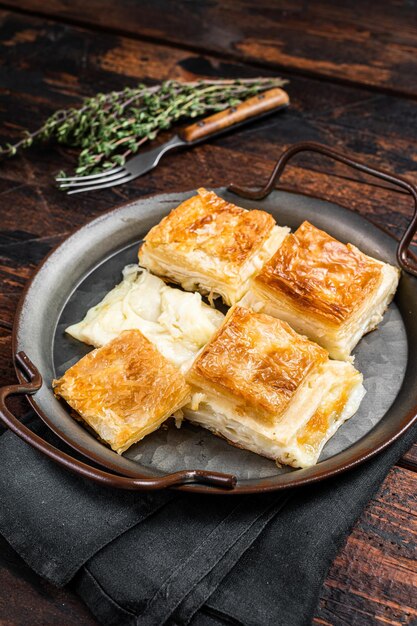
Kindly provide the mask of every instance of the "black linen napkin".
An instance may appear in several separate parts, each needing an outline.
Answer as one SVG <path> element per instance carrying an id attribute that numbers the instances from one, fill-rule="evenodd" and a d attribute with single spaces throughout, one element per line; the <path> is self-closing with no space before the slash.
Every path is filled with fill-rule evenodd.
<path id="1" fill-rule="evenodd" d="M 124 492 L 101 487 L 68 473 L 28 446 L 10 432 L 0 437 L 0 532 L 35 571 L 57 585 L 71 584 L 102 623 L 107 625 L 172 626 L 217 626 L 227 624 L 296 626 L 310 623 L 323 579 L 340 546 L 365 505 L 380 485 L 389 469 L 417 437 L 417 425 L 383 453 L 351 472 L 303 489 L 253 496 L 202 496 L 171 491 L 146 493 Z M 57 439 L 35 420 L 35 430 L 57 446 Z"/>

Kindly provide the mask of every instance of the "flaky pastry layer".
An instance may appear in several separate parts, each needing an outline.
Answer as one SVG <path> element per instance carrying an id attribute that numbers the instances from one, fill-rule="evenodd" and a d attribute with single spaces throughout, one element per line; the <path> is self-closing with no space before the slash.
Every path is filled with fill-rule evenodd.
<path id="1" fill-rule="evenodd" d="M 287 408 L 275 422 L 268 425 L 259 421 L 250 411 L 242 412 L 230 399 L 213 393 L 211 388 L 203 382 L 200 386 L 193 386 L 196 400 L 192 400 L 183 410 L 185 418 L 227 439 L 230 443 L 274 460 L 279 464 L 289 465 L 293 467 L 308 467 L 317 463 L 323 447 L 345 421 L 355 414 L 365 393 L 362 383 L 362 376 L 350 363 L 337 361 L 327 361 L 313 374 L 302 385 Z"/>
<path id="2" fill-rule="evenodd" d="M 374 291 L 381 279 L 381 263 L 367 256 L 350 244 L 345 245 L 306 221 L 292 234 L 288 235 L 280 248 L 254 280 L 255 282 L 267 285 L 273 292 L 281 292 L 288 298 L 297 303 L 299 308 L 308 310 L 311 315 L 315 315 L 335 323 L 341 323 L 349 317 L 362 299 Z"/>
<path id="3" fill-rule="evenodd" d="M 246 411 L 249 406 L 251 411 L 261 421 L 269 423 L 285 410 L 299 386 L 311 371 L 329 358 L 326 351 L 295 332 L 286 323 L 267 315 L 254 313 L 241 307 L 235 306 L 229 312 L 224 323 L 210 342 L 197 357 L 189 373 L 189 380 L 199 386 L 202 380 L 220 395 L 228 394 L 233 397 L 238 410 Z"/>
<path id="4" fill-rule="evenodd" d="M 221 295 L 227 304 L 232 304 L 242 297 L 249 285 L 249 279 L 260 270 L 281 244 L 289 229 L 276 226 L 273 217 L 264 211 L 256 210 L 249 211 L 227 202 L 215 194 L 204 189 L 199 189 L 197 195 L 182 203 L 149 232 L 139 252 L 140 263 L 155 274 L 165 277 L 182 285 L 184 289 Z"/>
<path id="5" fill-rule="evenodd" d="M 325 350 L 297 333 L 286 323 L 270 316 L 236 306 L 229 311 L 225 321 L 211 341 L 196 359 L 187 376 L 194 392 L 191 401 L 183 410 L 186 418 L 221 435 L 236 445 L 294 467 L 305 467 L 316 463 L 324 445 L 342 423 L 355 413 L 365 392 L 362 383 L 362 375 L 348 362 L 330 360 Z"/>
<path id="6" fill-rule="evenodd" d="M 104 441 L 110 445 L 116 452 L 121 453 L 146 435 L 155 430 L 171 415 L 189 401 L 190 389 L 183 376 L 144 336 L 139 330 L 127 330 L 101 348 L 96 349 L 89 353 L 74 365 L 59 379 L 52 382 L 55 395 L 64 399 L 98 435 Z"/>
<path id="7" fill-rule="evenodd" d="M 250 288 L 242 300 L 242 304 L 287 321 L 297 331 L 306 335 L 329 351 L 331 358 L 346 359 L 362 336 L 377 326 L 395 293 L 399 278 L 399 269 L 367 256 L 350 244 L 344 245 L 305 221 L 294 234 L 288 236 L 277 252 L 251 282 Z"/>

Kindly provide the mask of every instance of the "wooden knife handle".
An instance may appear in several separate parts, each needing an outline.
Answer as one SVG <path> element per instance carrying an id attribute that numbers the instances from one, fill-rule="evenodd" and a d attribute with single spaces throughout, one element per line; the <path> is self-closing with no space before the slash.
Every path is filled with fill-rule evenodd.
<path id="1" fill-rule="evenodd" d="M 245 121 L 274 109 L 289 104 L 289 96 L 285 91 L 279 88 L 274 88 L 259 94 L 246 100 L 240 104 L 210 116 L 188 126 L 181 130 L 179 134 L 181 138 L 187 142 L 194 142 L 208 136 L 241 122 Z"/>

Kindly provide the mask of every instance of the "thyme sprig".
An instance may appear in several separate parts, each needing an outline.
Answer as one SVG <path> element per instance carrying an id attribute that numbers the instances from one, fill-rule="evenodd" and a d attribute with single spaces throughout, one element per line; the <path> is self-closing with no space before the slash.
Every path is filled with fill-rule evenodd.
<path id="1" fill-rule="evenodd" d="M 267 89 L 283 85 L 286 81 L 279 78 L 257 78 L 253 79 L 223 80 L 203 80 L 195 82 L 181 82 L 170 80 L 150 87 L 140 84 L 135 88 L 127 88 L 105 94 L 101 93 L 84 100 L 79 108 L 71 108 L 57 111 L 39 128 L 33 132 L 24 131 L 22 138 L 14 144 L 7 144 L 0 148 L 0 157 L 10 157 L 36 143 L 54 140 L 61 144 L 81 149 L 75 173 L 81 175 L 99 172 L 117 165 L 123 165 L 128 157 L 136 153 L 145 142 L 153 140 L 159 132 L 168 129 L 179 120 L 196 117 L 211 112 L 219 111 L 239 103 L 249 97 Z"/>

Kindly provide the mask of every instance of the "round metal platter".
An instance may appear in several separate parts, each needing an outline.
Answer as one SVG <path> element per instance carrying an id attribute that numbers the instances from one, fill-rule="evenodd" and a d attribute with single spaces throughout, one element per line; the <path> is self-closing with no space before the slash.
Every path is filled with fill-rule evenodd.
<path id="1" fill-rule="evenodd" d="M 88 308 L 99 302 L 108 291 L 120 281 L 123 266 L 136 262 L 139 243 L 149 229 L 172 209 L 195 192 L 190 191 L 137 200 L 105 214 L 78 230 L 48 256 L 29 284 L 17 312 L 14 334 L 14 352 L 24 351 L 38 368 L 44 380 L 42 388 L 30 400 L 34 408 L 54 432 L 75 449 L 100 465 L 129 477 L 159 476 L 182 469 L 204 469 L 235 474 L 238 480 L 235 489 L 224 493 L 248 493 L 280 489 L 316 481 L 349 469 L 381 450 L 404 432 L 417 416 L 417 279 L 403 273 L 397 294 L 378 330 L 363 337 L 355 351 L 355 365 L 363 374 L 367 393 L 357 413 L 343 425 L 325 447 L 317 465 L 306 469 L 278 468 L 274 462 L 232 446 L 205 430 L 186 423 L 179 430 L 172 424 L 150 435 L 120 456 L 101 443 L 70 415 L 65 405 L 56 399 L 52 393 L 51 382 L 91 349 L 64 334 L 65 327 L 83 318 Z M 276 190 L 260 203 L 243 199 L 218 188 L 219 195 L 245 208 L 261 208 L 271 213 L 279 223 L 295 229 L 306 219 L 343 242 L 351 242 L 371 256 L 395 264 L 396 241 L 362 217 L 340 206 L 307 196 Z M 220 489 L 194 484 L 183 486 L 184 490 L 220 494 Z"/>

